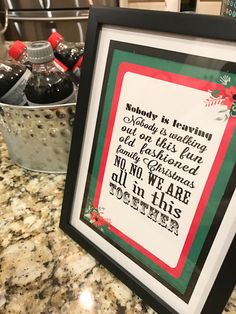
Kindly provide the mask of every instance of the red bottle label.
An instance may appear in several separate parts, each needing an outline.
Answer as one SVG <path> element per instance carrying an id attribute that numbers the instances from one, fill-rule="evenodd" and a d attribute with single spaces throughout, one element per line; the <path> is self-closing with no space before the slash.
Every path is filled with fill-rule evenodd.
<path id="1" fill-rule="evenodd" d="M 54 61 L 54 64 L 60 71 L 65 73 L 68 69 L 68 67 L 63 64 L 63 63 L 58 60 L 59 59 L 54 58 L 53 63 Z"/>

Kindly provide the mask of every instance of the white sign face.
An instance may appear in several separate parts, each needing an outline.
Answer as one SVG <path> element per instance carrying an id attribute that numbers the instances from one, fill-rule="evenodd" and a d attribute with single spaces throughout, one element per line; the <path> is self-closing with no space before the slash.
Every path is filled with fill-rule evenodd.
<path id="1" fill-rule="evenodd" d="M 105 217 L 110 219 L 111 224 L 130 239 L 171 267 L 176 267 L 182 251 L 207 180 L 225 129 L 227 121 L 220 123 L 215 119 L 222 106 L 218 105 L 210 107 L 206 107 L 206 100 L 209 96 L 209 92 L 134 73 L 128 72 L 124 75 L 108 156 L 107 164 L 102 185 L 99 207 L 103 208 Z M 160 100 L 164 100 L 163 104 Z"/>

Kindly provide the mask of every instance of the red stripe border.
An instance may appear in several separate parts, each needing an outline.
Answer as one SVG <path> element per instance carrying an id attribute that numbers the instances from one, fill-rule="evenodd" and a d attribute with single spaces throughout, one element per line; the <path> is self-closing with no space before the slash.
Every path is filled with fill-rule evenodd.
<path id="1" fill-rule="evenodd" d="M 94 198 L 94 207 L 98 208 L 101 190 L 106 166 L 116 115 L 121 91 L 124 77 L 127 72 L 130 72 L 158 79 L 169 82 L 204 91 L 213 90 L 218 90 L 224 95 L 226 90 L 222 85 L 216 83 L 203 80 L 160 70 L 135 64 L 131 64 L 126 62 L 122 62 L 119 67 L 109 119 L 107 129 L 102 156 Z M 110 230 L 123 240 L 139 251 L 175 278 L 178 278 L 181 274 L 185 264 L 203 215 L 218 174 L 220 170 L 230 142 L 233 134 L 236 119 L 230 117 L 225 130 L 215 159 L 210 172 L 194 216 L 179 259 L 176 267 L 172 268 L 167 264 L 140 245 L 113 226 L 110 226 Z"/>

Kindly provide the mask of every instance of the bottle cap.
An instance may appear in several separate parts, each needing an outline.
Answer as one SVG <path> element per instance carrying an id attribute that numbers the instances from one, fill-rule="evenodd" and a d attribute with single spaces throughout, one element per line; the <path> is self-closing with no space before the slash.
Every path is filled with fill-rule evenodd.
<path id="1" fill-rule="evenodd" d="M 49 41 L 53 49 L 57 46 L 57 45 L 63 38 L 59 33 L 55 32 L 54 32 L 49 36 L 48 41 L 48 43 Z"/>
<path id="2" fill-rule="evenodd" d="M 14 42 L 10 47 L 8 51 L 9 56 L 10 56 L 14 59 L 18 59 L 18 58 L 27 47 L 24 43 L 18 40 Z"/>
<path id="3" fill-rule="evenodd" d="M 45 41 L 33 41 L 27 48 L 28 56 L 28 60 L 32 63 L 38 63 L 36 64 L 43 63 L 44 63 L 52 61 L 54 59 L 54 55 L 53 50 L 49 42 Z"/>

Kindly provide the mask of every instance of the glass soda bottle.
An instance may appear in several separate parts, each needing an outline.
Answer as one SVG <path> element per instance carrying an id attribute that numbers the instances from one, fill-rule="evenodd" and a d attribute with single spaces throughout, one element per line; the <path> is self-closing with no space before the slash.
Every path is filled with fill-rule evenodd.
<path id="1" fill-rule="evenodd" d="M 0 102 L 13 105 L 26 105 L 26 98 L 24 93 L 24 89 L 31 74 L 31 71 L 21 64 L 13 61 L 7 61 L 3 62 L 0 62 Z"/>
<path id="2" fill-rule="evenodd" d="M 72 69 L 73 77 L 75 77 L 75 82 L 78 86 L 79 85 L 80 75 L 81 75 L 81 71 L 83 60 L 83 54 L 81 54 L 78 60 L 75 64 L 73 68 Z"/>
<path id="3" fill-rule="evenodd" d="M 32 67 L 28 60 L 27 50 L 27 46 L 22 42 L 19 40 L 17 40 L 11 45 L 8 51 L 9 56 L 13 59 L 19 62 L 25 64 L 30 70 Z"/>
<path id="4" fill-rule="evenodd" d="M 53 32 L 48 39 L 54 51 L 55 57 L 64 64 L 70 69 L 73 70 L 73 68 L 81 55 L 83 53 L 83 49 L 81 49 L 75 46 L 75 44 L 66 42 L 62 36 L 57 32 Z"/>
<path id="5" fill-rule="evenodd" d="M 32 66 L 28 59 L 27 47 L 22 41 L 18 40 L 11 45 L 8 51 L 9 56 L 13 59 L 24 64 L 31 70 L 32 68 Z M 64 64 L 55 58 L 54 59 L 53 61 L 55 65 L 61 72 L 63 72 L 67 73 L 68 69 Z"/>
<path id="6" fill-rule="evenodd" d="M 66 74 L 58 70 L 53 61 L 54 59 L 54 54 L 51 46 L 49 42 L 45 41 L 35 41 L 30 44 L 27 48 L 28 58 L 32 65 L 32 73 L 27 83 L 25 88 L 25 92 L 28 103 L 30 106 L 41 105 L 53 105 L 73 102 L 75 101 L 74 92 L 74 85 L 72 81 L 68 78 Z"/>

